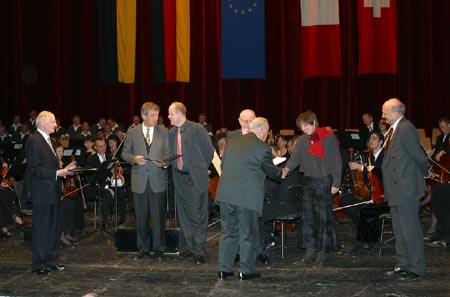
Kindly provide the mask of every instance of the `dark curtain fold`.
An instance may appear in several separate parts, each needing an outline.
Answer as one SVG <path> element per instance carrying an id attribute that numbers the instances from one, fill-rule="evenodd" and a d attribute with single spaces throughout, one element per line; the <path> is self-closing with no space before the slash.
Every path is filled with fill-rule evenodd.
<path id="1" fill-rule="evenodd" d="M 358 56 L 356 0 L 340 0 L 342 78 L 301 78 L 300 4 L 298 0 L 266 0 L 266 80 L 221 80 L 221 12 L 220 1 L 199 0 L 191 2 L 191 83 L 153 83 L 162 80 L 153 70 L 156 63 L 164 61 L 164 57 L 155 55 L 155 48 L 163 46 L 163 39 L 155 40 L 154 26 L 155 14 L 154 4 L 161 0 L 137 0 L 136 84 L 101 84 L 99 76 L 100 66 L 97 1 L 88 0 L 66 1 L 52 0 L 46 1 L 0 0 L 0 101 L 1 105 L 0 118 L 8 125 L 15 113 L 25 118 L 30 109 L 49 109 L 62 119 L 62 124 L 69 125 L 74 113 L 93 123 L 101 116 L 114 116 L 118 121 L 128 124 L 133 114 L 139 112 L 140 104 L 152 99 L 162 107 L 161 114 L 166 117 L 168 105 L 175 100 L 184 102 L 188 108 L 188 117 L 196 121 L 198 112 L 205 112 L 215 128 L 225 125 L 232 129 L 238 126 L 238 113 L 245 108 L 253 108 L 257 114 L 268 118 L 273 129 L 294 128 L 296 115 L 309 108 L 318 114 L 321 125 L 328 125 L 340 129 L 360 126 L 361 112 L 371 111 L 376 118 L 380 117 L 382 103 L 392 96 L 398 97 L 406 103 L 408 117 L 419 127 L 426 128 L 429 134 L 441 115 L 450 113 L 450 33 L 450 1 L 417 0 L 398 0 L 398 73 L 394 75 L 373 74 L 357 76 Z"/>

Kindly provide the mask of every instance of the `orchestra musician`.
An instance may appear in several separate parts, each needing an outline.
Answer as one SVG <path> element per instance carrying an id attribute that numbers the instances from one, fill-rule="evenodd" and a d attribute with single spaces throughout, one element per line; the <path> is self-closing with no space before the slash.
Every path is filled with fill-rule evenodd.
<path id="1" fill-rule="evenodd" d="M 16 215 L 15 204 L 14 205 L 15 197 L 15 192 L 13 186 L 13 178 L 6 178 L 6 175 L 8 172 L 9 167 L 5 160 L 0 156 L 1 168 L 1 174 L 2 176 L 0 188 L 0 225 L 1 231 L 0 236 L 8 236 L 8 237 L 12 235 L 8 228 L 8 224 L 13 223 L 20 225 L 22 225 L 23 221 L 21 217 Z"/>
<path id="2" fill-rule="evenodd" d="M 101 206 L 102 222 L 101 227 L 106 230 L 110 229 L 109 215 L 115 190 L 111 189 L 110 179 L 113 172 L 104 170 L 103 169 L 99 170 L 94 174 L 86 175 L 86 181 L 91 185 L 85 188 L 85 192 L 87 200 L 94 201 L 98 195 L 101 200 Z M 110 161 L 112 156 L 107 151 L 107 144 L 105 138 L 97 138 L 95 141 L 96 154 L 89 157 L 86 161 L 85 166 L 100 169 L 103 162 Z"/>

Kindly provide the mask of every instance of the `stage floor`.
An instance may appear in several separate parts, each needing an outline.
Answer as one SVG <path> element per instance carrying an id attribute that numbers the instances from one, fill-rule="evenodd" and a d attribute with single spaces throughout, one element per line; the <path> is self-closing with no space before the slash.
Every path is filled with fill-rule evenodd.
<path id="1" fill-rule="evenodd" d="M 406 283 L 394 278 L 384 276 L 383 272 L 390 269 L 396 264 L 393 249 L 384 249 L 382 255 L 378 257 L 376 252 L 364 255 L 350 251 L 356 242 L 353 238 L 350 222 L 345 218 L 340 222 L 336 222 L 342 247 L 339 251 L 327 253 L 325 266 L 321 268 L 301 267 L 292 264 L 300 259 L 302 252 L 297 246 L 297 234 L 295 230 L 288 231 L 285 258 L 281 260 L 281 249 L 279 244 L 270 251 L 271 265 L 257 264 L 257 270 L 263 274 L 259 280 L 241 282 L 236 279 L 217 281 L 218 237 L 213 236 L 219 232 L 219 223 L 208 229 L 208 238 L 206 264 L 196 266 L 191 259 L 180 259 L 175 256 L 167 256 L 162 262 L 152 259 L 134 260 L 135 253 L 117 253 L 114 248 L 114 237 L 106 233 L 94 231 L 90 221 L 85 237 L 80 240 L 80 245 L 75 248 L 62 248 L 60 254 L 59 263 L 66 265 L 66 271 L 55 272 L 45 277 L 34 275 L 30 272 L 31 256 L 31 243 L 23 241 L 22 237 L 16 238 L 12 249 L 10 240 L 3 237 L 0 241 L 0 296 L 82 296 L 88 293 L 95 293 L 99 296 L 255 296 L 260 297 L 271 296 L 450 296 L 450 250 L 426 247 L 426 276 L 419 281 Z M 429 218 L 424 218 L 424 227 L 428 227 Z"/>

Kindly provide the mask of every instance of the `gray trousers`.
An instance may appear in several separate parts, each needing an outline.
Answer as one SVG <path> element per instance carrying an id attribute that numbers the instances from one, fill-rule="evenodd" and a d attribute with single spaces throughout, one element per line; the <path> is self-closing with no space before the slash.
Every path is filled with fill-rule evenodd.
<path id="1" fill-rule="evenodd" d="M 181 228 L 187 247 L 193 254 L 202 256 L 205 254 L 206 240 L 206 232 L 208 221 L 208 194 L 206 189 L 204 192 L 198 192 L 194 185 L 190 174 L 182 174 L 175 171 L 173 175 L 174 184 L 176 199 L 176 205 Z"/>
<path id="2" fill-rule="evenodd" d="M 149 218 L 151 219 L 152 227 L 152 241 L 153 251 L 156 252 L 160 251 L 164 253 L 166 247 L 164 228 L 164 210 L 166 199 L 166 192 L 154 193 L 151 188 L 148 181 L 144 193 L 133 193 L 134 197 L 135 211 L 137 223 L 137 247 L 139 251 L 149 252 L 150 247 L 149 224 Z"/>
<path id="3" fill-rule="evenodd" d="M 255 269 L 259 236 L 259 229 L 258 214 L 256 211 L 229 204 L 224 202 L 220 202 L 221 226 L 221 230 L 219 246 L 219 271 L 232 272 L 235 257 L 238 247 L 240 248 L 240 256 L 239 271 L 244 274 L 250 274 L 255 273 Z"/>
<path id="4" fill-rule="evenodd" d="M 419 203 L 417 199 L 416 201 L 401 205 L 395 206 L 391 206 L 390 208 L 392 219 L 392 223 L 395 241 L 395 245 L 396 255 L 399 263 L 399 267 L 407 271 L 410 271 L 422 276 L 425 274 L 424 247 L 423 234 L 420 220 L 418 215 Z"/>

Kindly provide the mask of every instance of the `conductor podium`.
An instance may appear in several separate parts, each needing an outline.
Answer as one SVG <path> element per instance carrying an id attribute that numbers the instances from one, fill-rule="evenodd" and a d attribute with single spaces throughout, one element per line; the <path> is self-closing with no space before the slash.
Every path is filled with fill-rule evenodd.
<path id="1" fill-rule="evenodd" d="M 138 252 L 137 245 L 136 225 L 135 221 L 131 221 L 126 223 L 119 226 L 115 235 L 115 252 Z M 184 239 L 181 233 L 180 228 L 175 226 L 170 225 L 176 225 L 172 222 L 166 224 L 165 233 L 166 245 L 166 249 L 165 254 L 178 254 L 184 245 Z M 149 234 L 150 240 L 150 250 L 152 253 L 152 231 L 151 229 Z"/>

